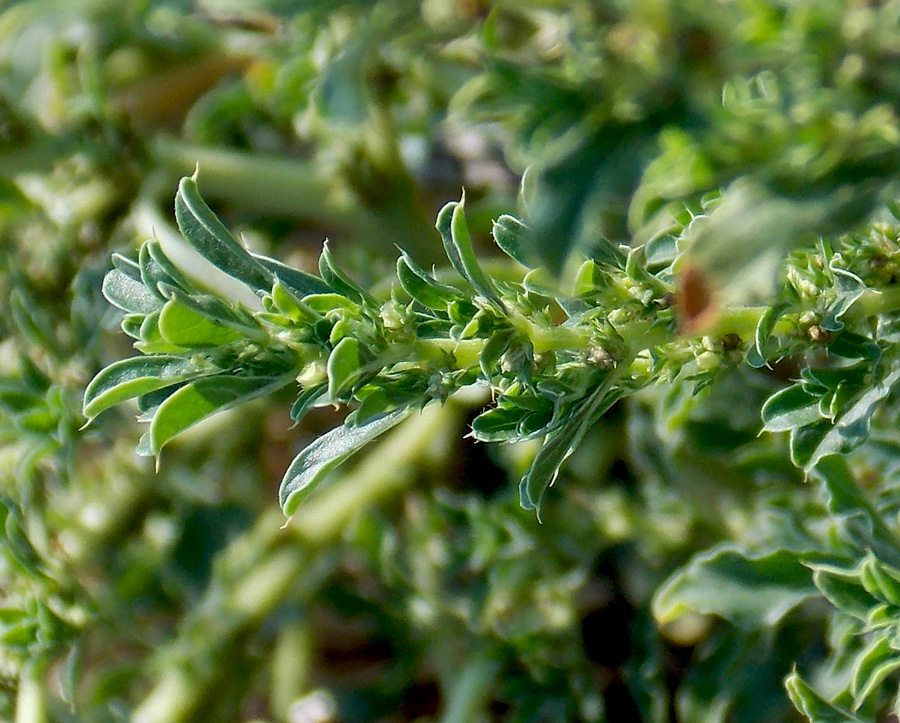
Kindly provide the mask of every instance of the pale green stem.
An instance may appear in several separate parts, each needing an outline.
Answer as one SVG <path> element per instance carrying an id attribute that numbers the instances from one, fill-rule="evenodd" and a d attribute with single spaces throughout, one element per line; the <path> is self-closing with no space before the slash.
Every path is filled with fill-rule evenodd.
<path id="1" fill-rule="evenodd" d="M 34 664 L 27 667 L 20 678 L 16 706 L 15 723 L 43 723 L 47 722 L 46 694 L 43 665 Z"/>
<path id="2" fill-rule="evenodd" d="M 291 596 L 301 597 L 304 577 L 316 559 L 316 550 L 325 548 L 339 539 L 354 516 L 374 502 L 399 493 L 417 479 L 417 471 L 423 463 L 438 465 L 445 459 L 456 435 L 461 412 L 451 403 L 445 406 L 432 405 L 388 434 L 357 467 L 333 480 L 331 484 L 303 505 L 285 529 L 280 528 L 280 514 L 265 515 L 249 534 L 233 542 L 219 557 L 216 566 L 220 579 L 213 581 L 206 599 L 198 606 L 196 616 L 190 619 L 180 638 L 188 643 L 192 664 L 188 667 L 175 660 L 170 660 L 154 688 L 133 714 L 133 723 L 186 723 L 197 719 L 198 708 L 220 678 L 229 672 L 222 664 L 242 634 L 257 626 Z"/>
<path id="3" fill-rule="evenodd" d="M 478 720 L 483 713 L 487 696 L 493 686 L 500 666 L 489 655 L 477 655 L 467 662 L 454 682 L 453 687 L 449 694 L 440 723 L 472 723 Z"/>

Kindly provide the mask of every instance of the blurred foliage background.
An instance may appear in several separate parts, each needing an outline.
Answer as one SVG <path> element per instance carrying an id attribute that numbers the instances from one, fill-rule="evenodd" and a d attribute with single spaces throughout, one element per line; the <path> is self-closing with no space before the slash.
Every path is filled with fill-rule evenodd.
<path id="1" fill-rule="evenodd" d="M 101 365 L 132 353 L 99 289 L 112 250 L 133 252 L 144 238 L 174 233 L 172 200 L 178 179 L 199 165 L 203 196 L 249 247 L 311 270 L 325 235 L 354 277 L 375 288 L 391 273 L 398 245 L 428 266 L 443 257 L 433 217 L 464 185 L 479 251 L 490 258 L 489 220 L 520 207 L 536 227 L 531 255 L 560 275 L 602 238 L 639 243 L 712 197 L 726 197 L 697 240 L 695 260 L 734 299 L 761 293 L 772 251 L 863 221 L 894 186 L 900 167 L 899 3 L 647 0 L 632 3 L 540 0 L 308 0 L 26 0 L 0 3 L 0 512 L 0 719 L 22 721 L 268 721 L 286 723 L 393 721 L 794 721 L 781 681 L 796 664 L 827 685 L 826 654 L 841 636 L 821 601 L 811 600 L 761 628 L 752 615 L 732 620 L 692 613 L 653 618 L 650 599 L 671 572 L 723 539 L 751 547 L 775 534 L 816 535 L 827 522 L 822 502 L 791 463 L 778 435 L 760 435 L 759 407 L 791 371 L 731 371 L 702 396 L 655 387 L 616 407 L 569 460 L 538 521 L 519 507 L 516 486 L 534 447 L 477 445 L 464 435 L 485 400 L 477 391 L 403 424 L 306 504 L 286 529 L 277 502 L 277 482 L 297 450 L 340 419 L 324 409 L 290 430 L 290 398 L 261 401 L 203 425 L 168 448 L 159 471 L 132 452 L 141 432 L 128 410 L 108 413 L 82 430 L 81 393 Z"/>

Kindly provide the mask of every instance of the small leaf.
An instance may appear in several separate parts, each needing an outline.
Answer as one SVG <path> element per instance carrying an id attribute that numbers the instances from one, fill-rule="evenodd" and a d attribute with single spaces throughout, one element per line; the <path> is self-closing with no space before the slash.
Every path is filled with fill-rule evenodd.
<path id="1" fill-rule="evenodd" d="M 305 390 L 299 395 L 292 406 L 290 413 L 291 418 L 295 423 L 299 423 L 308 410 L 314 407 L 327 393 L 327 385 L 323 385 L 315 386 Z"/>
<path id="2" fill-rule="evenodd" d="M 513 329 L 506 329 L 492 333 L 485 344 L 480 355 L 479 362 L 482 373 L 487 380 L 491 380 L 498 373 L 500 359 L 509 348 L 517 332 Z"/>
<path id="3" fill-rule="evenodd" d="M 183 431 L 215 413 L 275 391 L 294 380 L 292 374 L 273 377 L 260 377 L 217 375 L 198 380 L 183 387 L 170 396 L 160 405 L 153 418 L 149 432 L 151 450 L 156 457 L 170 440 Z"/>
<path id="4" fill-rule="evenodd" d="M 114 268 L 107 273 L 103 280 L 102 291 L 105 298 L 114 306 L 128 313 L 141 314 L 148 314 L 160 308 L 163 303 L 140 282 Z"/>
<path id="5" fill-rule="evenodd" d="M 443 311 L 447 309 L 448 304 L 459 297 L 459 293 L 457 289 L 439 282 L 423 269 L 405 252 L 401 250 L 401 256 L 397 262 L 397 276 L 402 287 L 411 297 L 425 308 L 437 311 Z"/>
<path id="6" fill-rule="evenodd" d="M 821 458 L 811 470 L 815 476 L 822 480 L 825 492 L 825 500 L 829 511 L 839 522 L 842 536 L 859 551 L 870 549 L 881 560 L 896 567 L 900 566 L 900 539 L 886 523 L 884 518 L 863 495 L 854 479 L 847 462 L 842 455 L 832 454 Z"/>
<path id="7" fill-rule="evenodd" d="M 818 399 L 805 391 L 800 384 L 796 384 L 780 390 L 767 399 L 762 408 L 761 414 L 764 425 L 763 430 L 769 432 L 781 432 L 815 423 L 821 419 L 818 407 Z"/>
<path id="8" fill-rule="evenodd" d="M 345 337 L 336 345 L 329 356 L 327 363 L 328 385 L 328 395 L 333 400 L 337 400 L 358 378 L 360 367 L 360 346 L 358 341 L 351 337 Z"/>
<path id="9" fill-rule="evenodd" d="M 530 227 L 512 216 L 503 214 L 494 222 L 492 228 L 492 235 L 497 245 L 511 258 L 527 268 L 534 268 L 536 264 L 528 259 L 528 251 L 535 246 Z"/>
<path id="10" fill-rule="evenodd" d="M 747 364 L 753 368 L 761 368 L 767 364 L 767 354 L 766 349 L 768 341 L 772 333 L 779 318 L 784 310 L 784 305 L 776 304 L 777 305 L 767 307 L 761 316 L 757 324 L 755 332 L 755 341 L 754 346 L 747 355 Z"/>
<path id="11" fill-rule="evenodd" d="M 89 384 L 85 391 L 83 413 L 88 419 L 92 419 L 103 411 L 128 399 L 146 394 L 181 381 L 194 378 L 209 371 L 201 370 L 194 366 L 190 360 L 181 357 L 160 355 L 147 357 L 135 357 L 115 362 L 99 372 Z"/>
<path id="12" fill-rule="evenodd" d="M 504 442 L 517 440 L 518 435 L 517 428 L 522 419 L 529 413 L 525 409 L 495 407 L 482 413 L 472 421 L 471 428 L 474 438 L 483 442 Z"/>
<path id="13" fill-rule="evenodd" d="M 539 511 L 541 499 L 546 490 L 553 484 L 563 463 L 574 451 L 590 428 L 624 393 L 620 390 L 610 390 L 614 376 L 608 375 L 605 381 L 582 403 L 577 405 L 566 422 L 547 435 L 545 442 L 536 455 L 528 471 L 519 483 L 520 504 L 525 509 L 534 509 Z"/>
<path id="14" fill-rule="evenodd" d="M 805 683 L 794 670 L 785 680 L 785 686 L 792 702 L 799 712 L 805 716 L 812 723 L 863 723 L 863 721 L 851 714 L 829 703 Z"/>
<path id="15" fill-rule="evenodd" d="M 214 321 L 192 309 L 179 303 L 173 299 L 164 306 L 159 317 L 159 330 L 163 338 L 171 344 L 189 348 L 222 346 L 238 340 L 244 338 L 239 332 Z"/>
<path id="16" fill-rule="evenodd" d="M 854 698 L 854 710 L 858 709 L 874 691 L 889 675 L 900 667 L 900 654 L 891 648 L 889 638 L 885 636 L 878 636 L 856 657 L 851 674 L 850 691 Z"/>
<path id="17" fill-rule="evenodd" d="M 871 418 L 880 405 L 900 382 L 900 363 L 881 380 L 872 384 L 857 399 L 850 408 L 843 412 L 833 427 L 824 436 L 805 466 L 808 472 L 824 456 L 849 452 L 868 438 Z"/>
<path id="18" fill-rule="evenodd" d="M 357 426 L 342 426 L 332 430 L 319 438 L 303 450 L 294 460 L 284 476 L 280 490 L 280 502 L 284 512 L 288 517 L 292 516 L 303 500 L 320 484 L 327 474 L 367 444 L 405 419 L 413 412 L 413 408 L 401 408 Z"/>
<path id="19" fill-rule="evenodd" d="M 189 244 L 214 266 L 226 274 L 244 283 L 255 291 L 269 291 L 274 280 L 273 274 L 267 269 L 236 241 L 233 236 L 201 198 L 195 178 L 185 177 L 180 182 L 175 201 L 175 213 L 177 223 L 182 234 Z"/>
<path id="20" fill-rule="evenodd" d="M 828 266 L 834 275 L 835 289 L 837 297 L 833 304 L 826 311 L 825 316 L 819 326 L 823 329 L 830 332 L 838 332 L 844 328 L 844 324 L 840 319 L 863 293 L 866 287 L 862 280 L 853 273 L 834 266 L 832 261 Z"/>
<path id="21" fill-rule="evenodd" d="M 653 614 L 661 625 L 676 619 L 688 611 L 717 615 L 743 627 L 753 629 L 776 625 L 785 615 L 806 600 L 817 595 L 812 578 L 796 552 L 783 549 L 761 555 L 754 555 L 732 546 L 723 546 L 692 558 L 687 566 L 674 574 L 657 593 L 653 602 Z"/>
<path id="22" fill-rule="evenodd" d="M 480 294 L 485 298 L 500 303 L 495 287 L 481 268 L 473 249 L 464 213 L 465 193 L 460 202 L 447 203 L 438 214 L 436 226 L 441 236 L 445 250 L 451 263 L 458 273 Z"/>
<path id="23" fill-rule="evenodd" d="M 318 264 L 321 277 L 330 289 L 359 304 L 365 304 L 376 305 L 375 299 L 343 273 L 337 265 L 330 250 L 327 238 L 323 245 Z"/>
<path id="24" fill-rule="evenodd" d="M 870 611 L 879 603 L 862 587 L 857 570 L 843 570 L 827 565 L 817 565 L 806 563 L 813 571 L 813 582 L 825 598 L 838 610 L 859 620 L 864 621 L 868 618 Z"/>
<path id="25" fill-rule="evenodd" d="M 262 255 L 251 253 L 252 257 L 275 276 L 285 288 L 300 299 L 310 294 L 325 293 L 330 293 L 333 289 L 320 278 L 312 274 L 291 267 L 277 260 Z"/>

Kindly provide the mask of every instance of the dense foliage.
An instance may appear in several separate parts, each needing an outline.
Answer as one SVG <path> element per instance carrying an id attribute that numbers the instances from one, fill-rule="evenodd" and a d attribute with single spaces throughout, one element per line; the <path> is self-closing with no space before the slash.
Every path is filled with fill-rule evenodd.
<path id="1" fill-rule="evenodd" d="M 0 718 L 21 721 L 603 721 L 883 721 L 898 712 L 900 552 L 896 386 L 900 380 L 900 209 L 894 202 L 900 170 L 900 3 L 708 1 L 612 2 L 383 0 L 379 2 L 171 1 L 29 0 L 0 9 L 0 351 L 0 677 Z"/>

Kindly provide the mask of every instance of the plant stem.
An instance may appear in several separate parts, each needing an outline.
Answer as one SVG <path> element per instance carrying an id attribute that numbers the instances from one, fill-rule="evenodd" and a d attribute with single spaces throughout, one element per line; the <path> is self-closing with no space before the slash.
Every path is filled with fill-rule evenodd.
<path id="1" fill-rule="evenodd" d="M 417 479 L 421 464 L 438 465 L 446 458 L 462 416 L 452 402 L 444 406 L 432 405 L 388 434 L 357 467 L 334 480 L 330 486 L 304 504 L 286 528 L 279 527 L 280 513 L 264 514 L 253 530 L 231 543 L 216 561 L 216 575 L 203 599 L 180 633 L 176 646 L 163 661 L 164 669 L 154 688 L 134 712 L 133 723 L 184 723 L 195 720 L 198 708 L 218 682 L 234 672 L 225 663 L 243 636 L 250 633 L 280 606 L 292 599 L 303 600 L 309 578 L 322 574 L 316 551 L 327 547 L 341 537 L 354 516 L 374 502 L 399 493 Z"/>
<path id="2" fill-rule="evenodd" d="M 44 668 L 42 664 L 35 663 L 28 666 L 20 678 L 16 706 L 16 714 L 15 723 L 45 723 L 47 719 L 46 701 L 45 696 Z"/>
<path id="3" fill-rule="evenodd" d="M 492 686 L 500 667 L 494 659 L 485 653 L 481 653 L 474 656 L 467 662 L 454 682 L 453 687 L 449 694 L 446 706 L 440 720 L 441 723 L 471 723 L 478 720 L 484 706 L 486 697 Z"/>

